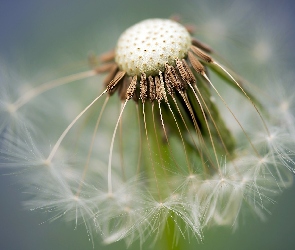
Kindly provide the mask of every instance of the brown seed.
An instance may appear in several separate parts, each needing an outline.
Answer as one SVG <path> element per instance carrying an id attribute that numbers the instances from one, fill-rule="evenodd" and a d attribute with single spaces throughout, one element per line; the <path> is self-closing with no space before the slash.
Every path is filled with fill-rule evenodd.
<path id="1" fill-rule="evenodd" d="M 126 99 L 127 90 L 129 86 L 131 81 L 131 77 L 126 77 L 128 76 L 124 77 L 121 84 L 119 84 L 117 89 L 119 98 L 123 101 L 127 100 Z"/>
<path id="2" fill-rule="evenodd" d="M 119 70 L 117 65 L 115 64 L 110 70 L 108 74 L 105 78 L 103 82 L 104 82 L 105 87 L 107 87 L 110 82 L 112 81 Z"/>
<path id="3" fill-rule="evenodd" d="M 146 102 L 147 96 L 147 85 L 146 74 L 144 73 L 141 74 L 140 87 L 140 98 L 144 104 L 145 100 Z"/>
<path id="4" fill-rule="evenodd" d="M 120 81 L 124 76 L 127 73 L 124 71 L 119 71 L 111 81 L 108 85 L 107 88 L 108 91 L 111 95 L 114 91 L 113 90 L 115 89 Z"/>
<path id="5" fill-rule="evenodd" d="M 149 85 L 149 98 L 150 102 L 153 102 L 156 98 L 156 88 L 154 80 L 152 76 L 150 76 L 148 77 Z"/>
<path id="6" fill-rule="evenodd" d="M 131 83 L 130 83 L 128 88 L 126 92 L 126 99 L 129 100 L 133 97 L 136 89 L 137 80 L 137 76 L 136 75 L 132 77 Z"/>
<path id="7" fill-rule="evenodd" d="M 167 64 L 165 66 L 165 81 L 169 83 L 178 91 L 182 91 L 184 90 L 184 86 L 181 81 L 174 67 Z"/>
<path id="8" fill-rule="evenodd" d="M 195 77 L 190 68 L 185 60 L 186 59 L 182 59 L 183 67 L 184 67 L 186 72 L 189 76 L 189 82 L 192 83 L 192 84 L 196 82 L 196 81 Z"/>
<path id="9" fill-rule="evenodd" d="M 191 77 L 189 73 L 183 64 L 183 62 L 181 60 L 177 59 L 176 62 L 176 66 L 182 79 L 185 83 L 190 83 L 191 81 Z"/>
<path id="10" fill-rule="evenodd" d="M 157 76 L 155 77 L 156 89 L 157 98 L 156 98 L 158 101 L 159 102 L 165 98 L 166 97 L 165 92 L 164 82 L 162 72 L 159 72 L 159 77 Z"/>
<path id="11" fill-rule="evenodd" d="M 200 50 L 200 49 L 195 46 L 192 45 L 190 48 L 199 58 L 209 63 L 212 63 L 213 61 L 213 59 L 204 52 Z"/>
<path id="12" fill-rule="evenodd" d="M 166 85 L 167 93 L 172 96 L 173 96 L 175 92 L 173 87 L 170 82 L 166 81 Z"/>
<path id="13" fill-rule="evenodd" d="M 192 44 L 198 48 L 204 51 L 204 52 L 211 53 L 212 53 L 212 49 L 207 45 L 203 43 L 195 38 L 192 38 Z"/>
<path id="14" fill-rule="evenodd" d="M 200 63 L 198 59 L 192 54 L 193 53 L 189 51 L 188 54 L 188 58 L 192 66 L 196 72 L 200 74 L 204 74 L 205 72 L 204 66 Z"/>

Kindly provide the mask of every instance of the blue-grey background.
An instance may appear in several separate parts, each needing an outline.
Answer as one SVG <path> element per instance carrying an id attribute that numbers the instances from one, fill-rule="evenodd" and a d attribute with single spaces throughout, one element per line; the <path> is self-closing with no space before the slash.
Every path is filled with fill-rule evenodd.
<path id="1" fill-rule="evenodd" d="M 193 12 L 193 8 L 197 8 L 198 1 L 164 1 L 148 0 L 144 1 L 128 0 L 124 1 L 104 0 L 50 0 L 18 0 L 0 0 L 0 64 L 17 71 L 27 79 L 43 78 L 41 74 L 48 69 L 52 70 L 69 63 L 85 59 L 90 51 L 100 54 L 113 46 L 119 34 L 127 27 L 142 19 L 153 17 L 168 17 L 172 14 L 177 13 L 181 14 L 185 20 L 189 21 Z M 17 178 L 1 175 L 0 180 L 0 250 L 48 250 L 69 249 L 76 250 L 93 248 L 82 225 L 75 230 L 73 225 L 60 221 L 39 225 L 47 218 L 41 214 L 23 210 L 21 203 L 23 199 L 22 190 L 17 184 Z M 205 230 L 205 241 L 200 244 L 193 240 L 189 244 L 190 249 L 237 249 L 241 250 L 245 249 L 295 249 L 295 187 L 293 186 L 276 199 L 277 203 L 270 208 L 272 213 L 264 223 L 250 217 L 248 221 L 234 232 L 229 228 L 222 227 Z M 290 29 L 286 34 L 287 39 L 294 40 L 295 19 L 293 16 L 295 12 L 293 0 L 269 1 L 252 1 L 257 10 L 270 18 L 275 17 L 287 25 Z M 95 242 L 95 249 L 124 249 L 125 245 L 120 242 L 106 247 L 100 244 L 99 237 Z M 290 57 L 295 58 L 295 50 L 290 47 Z M 135 244 L 129 249 L 139 249 L 139 244 Z M 189 16 L 185 17 L 186 10 L 190 9 Z M 149 248 L 149 242 L 142 247 Z"/>

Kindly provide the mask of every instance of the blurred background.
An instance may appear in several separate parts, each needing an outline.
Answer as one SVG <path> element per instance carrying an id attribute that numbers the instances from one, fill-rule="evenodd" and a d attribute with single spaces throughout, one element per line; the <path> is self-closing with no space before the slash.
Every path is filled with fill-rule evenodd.
<path id="1" fill-rule="evenodd" d="M 126 28 L 143 19 L 155 17 L 167 18 L 174 14 L 179 14 L 184 22 L 197 25 L 197 37 L 206 42 L 228 59 L 233 61 L 237 71 L 242 72 L 247 60 L 240 57 L 239 51 L 245 53 L 245 48 L 254 53 L 254 47 L 259 50 L 259 46 L 252 41 L 266 41 L 273 45 L 267 51 L 265 42 L 258 52 L 265 56 L 267 63 L 262 67 L 264 71 L 258 69 L 260 75 L 269 74 L 266 64 L 282 67 L 282 75 L 276 77 L 280 79 L 294 69 L 295 56 L 294 43 L 295 34 L 294 1 L 290 0 L 272 1 L 262 0 L 238 1 L 228 0 L 219 2 L 211 0 L 158 1 L 154 0 L 143 1 L 133 0 L 118 1 L 110 0 L 25 0 L 0 0 L 0 65 L 15 73 L 25 82 L 42 82 L 42 79 L 54 79 L 54 72 L 68 67 L 79 68 L 79 63 L 86 64 L 89 53 L 100 54 L 114 47 L 119 36 Z M 17 185 L 19 176 L 11 176 L 3 175 L 4 171 L 0 169 L 0 250 L 52 250 L 69 249 L 76 250 L 93 248 L 83 225 L 74 230 L 74 225 L 61 220 L 43 223 L 48 218 L 42 214 L 24 210 L 22 206 L 23 197 L 21 186 Z M 204 231 L 204 242 L 199 243 L 193 239 L 188 242 L 187 249 L 237 249 L 241 250 L 245 249 L 294 249 L 295 243 L 295 185 L 276 198 L 277 203 L 269 208 L 271 212 L 266 222 L 262 222 L 251 215 L 244 219 L 236 231 L 229 227 L 215 227 Z M 95 241 L 94 249 L 125 249 L 124 242 L 103 246 L 98 235 Z M 140 249 L 140 244 L 134 243 L 129 249 Z M 150 242 L 146 242 L 141 249 L 148 249 Z M 291 92 L 295 91 L 295 86 L 289 85 Z M 256 67 L 259 67 L 259 60 L 265 57 L 259 56 Z M 274 50 L 275 58 L 269 56 Z M 254 73 L 249 78 L 256 77 Z"/>

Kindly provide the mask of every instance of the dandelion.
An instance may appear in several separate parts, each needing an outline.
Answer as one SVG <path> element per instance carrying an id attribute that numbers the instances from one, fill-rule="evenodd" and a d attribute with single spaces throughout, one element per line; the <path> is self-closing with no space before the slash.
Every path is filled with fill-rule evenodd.
<path id="1" fill-rule="evenodd" d="M 149 19 L 140 22 L 129 28 L 120 36 L 115 49 L 98 57 L 92 55 L 89 59 L 92 69 L 41 84 L 11 102 L 1 102 L 1 112 L 6 114 L 0 124 L 3 146 L 1 150 L 2 166 L 14 168 L 29 175 L 25 182 L 29 184 L 26 192 L 30 199 L 25 204 L 32 209 L 50 212 L 50 220 L 65 218 L 78 224 L 82 221 L 92 242 L 96 234 L 100 235 L 107 244 L 124 239 L 129 246 L 138 239 L 141 243 L 150 237 L 157 242 L 167 231 L 174 239 L 171 244 L 176 246 L 180 238 L 194 237 L 202 241 L 204 228 L 208 226 L 223 225 L 237 226 L 241 214 L 246 206 L 263 219 L 269 203 L 274 203 L 273 196 L 292 183 L 294 167 L 293 143 L 285 139 L 291 131 L 279 126 L 277 121 L 251 89 L 252 85 L 230 69 L 226 63 L 216 60 L 217 54 L 207 45 L 193 37 L 192 26 L 180 24 L 176 19 Z M 52 145 L 44 147 L 23 120 L 19 120 L 23 133 L 15 133 L 8 121 L 17 114 L 33 99 L 58 87 L 106 73 L 102 91 L 77 114 L 59 134 Z M 241 106 L 247 107 L 247 120 L 256 125 L 254 132 L 231 101 L 237 97 Z M 216 75 L 219 83 L 210 80 L 211 73 Z M 112 128 L 112 134 L 105 134 L 105 128 Z M 113 108 L 115 101 L 120 107 L 119 111 Z M 224 89 L 233 94 L 226 96 Z"/>

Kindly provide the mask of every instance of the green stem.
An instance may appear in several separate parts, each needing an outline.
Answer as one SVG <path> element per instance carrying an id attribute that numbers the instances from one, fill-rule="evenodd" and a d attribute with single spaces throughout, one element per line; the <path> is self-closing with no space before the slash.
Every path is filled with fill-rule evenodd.
<path id="1" fill-rule="evenodd" d="M 169 249 L 178 250 L 185 249 L 185 244 L 184 239 L 180 234 L 177 240 L 176 242 L 176 229 L 177 231 L 176 225 L 174 221 L 170 216 L 167 221 L 167 224 L 164 230 L 164 232 L 167 248 L 165 249 Z"/>
<path id="2" fill-rule="evenodd" d="M 153 119 L 152 109 L 151 105 L 146 105 L 146 120 L 148 132 L 148 137 L 150 149 L 146 149 L 147 151 L 151 150 L 152 154 L 151 158 L 146 159 L 146 172 L 150 179 L 154 179 L 156 174 L 158 184 L 159 192 L 159 202 L 164 201 L 169 193 L 169 182 L 167 179 L 169 176 L 171 174 L 162 168 L 169 166 L 172 158 L 170 150 L 167 142 L 163 144 L 163 129 L 161 123 L 159 119 L 159 112 L 155 103 L 154 110 L 154 117 Z M 176 250 L 185 249 L 185 240 L 180 234 L 177 242 L 175 237 L 178 230 L 177 226 L 173 218 L 174 214 L 169 214 L 167 219 L 163 233 L 160 235 L 155 244 L 154 249 L 158 249 L 169 250 L 171 249 Z M 182 222 L 178 220 L 179 226 L 182 226 Z M 152 182 L 152 186 L 156 183 Z M 166 166 L 162 166 L 163 163 Z M 151 160 L 153 162 L 151 165 Z M 157 152 L 156 154 L 153 152 Z"/>

